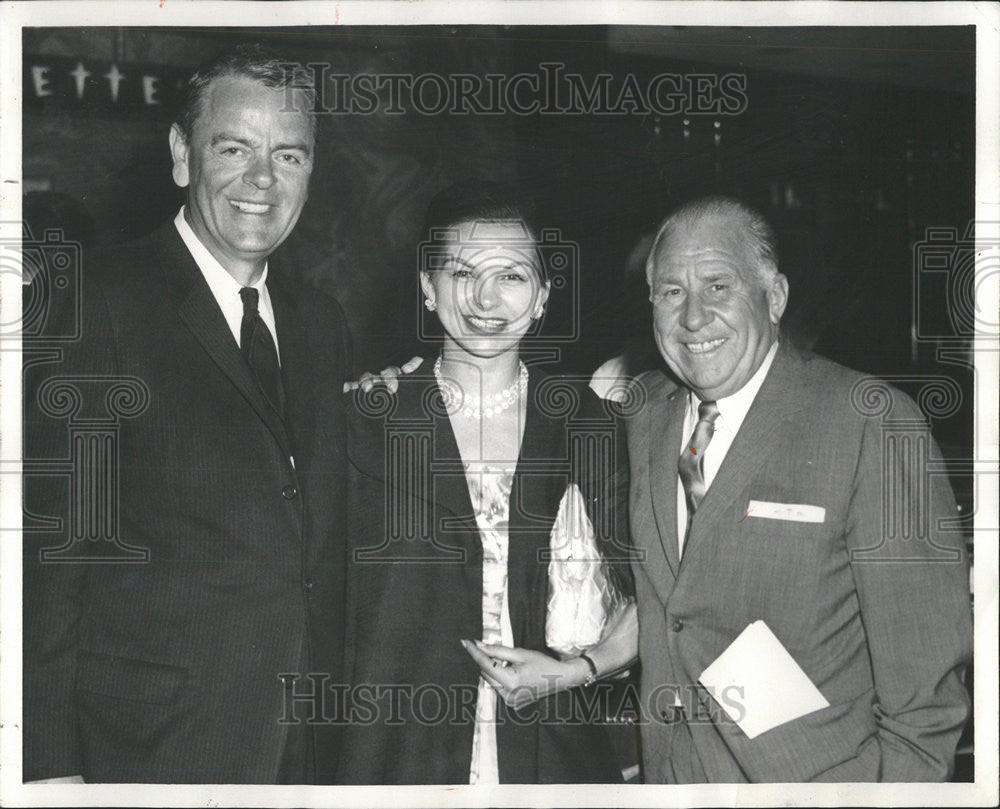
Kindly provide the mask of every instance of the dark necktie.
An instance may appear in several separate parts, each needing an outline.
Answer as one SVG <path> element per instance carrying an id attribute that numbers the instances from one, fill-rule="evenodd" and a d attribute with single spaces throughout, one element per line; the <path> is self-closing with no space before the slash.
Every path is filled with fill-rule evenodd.
<path id="1" fill-rule="evenodd" d="M 240 291 L 244 309 L 241 327 L 241 350 L 248 363 L 261 390 L 279 415 L 284 418 L 285 397 L 276 347 L 269 330 L 258 313 L 259 294 L 257 289 L 250 287 L 243 287 Z"/>
<path id="2" fill-rule="evenodd" d="M 713 400 L 700 403 L 698 410 L 698 420 L 690 440 L 683 451 L 678 461 L 678 471 L 686 496 L 689 531 L 692 518 L 707 490 L 703 473 L 704 453 L 714 434 L 714 424 L 720 413 L 717 405 Z"/>

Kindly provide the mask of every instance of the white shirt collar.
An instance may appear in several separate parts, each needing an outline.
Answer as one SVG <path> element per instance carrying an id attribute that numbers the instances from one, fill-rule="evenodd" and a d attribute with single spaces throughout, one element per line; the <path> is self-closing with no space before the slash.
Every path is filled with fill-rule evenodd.
<path id="1" fill-rule="evenodd" d="M 242 286 L 221 264 L 204 245 L 187 222 L 184 214 L 187 207 L 183 205 L 173 221 L 181 237 L 203 274 L 217 300 L 223 299 L 234 294 L 238 295 Z M 268 272 L 267 262 L 258 280 L 250 285 L 263 295 Z"/>
<path id="2" fill-rule="evenodd" d="M 734 393 L 726 397 L 720 398 L 716 402 L 725 425 L 734 434 L 738 431 L 763 383 L 772 364 L 778 347 L 777 338 L 772 344 L 761 365 L 744 386 Z M 701 400 L 690 390 L 689 395 L 689 413 L 696 413 Z"/>
<path id="3" fill-rule="evenodd" d="M 241 325 L 243 317 L 243 303 L 240 294 L 241 286 L 209 251 L 199 239 L 184 217 L 185 208 L 183 205 L 174 220 L 175 227 L 195 261 L 207 283 L 213 296 L 223 315 L 235 341 L 239 346 L 241 339 Z M 251 286 L 259 292 L 258 313 L 271 334 L 280 358 L 280 348 L 278 341 L 273 308 L 266 284 L 268 268 L 266 263 L 259 279 Z"/>

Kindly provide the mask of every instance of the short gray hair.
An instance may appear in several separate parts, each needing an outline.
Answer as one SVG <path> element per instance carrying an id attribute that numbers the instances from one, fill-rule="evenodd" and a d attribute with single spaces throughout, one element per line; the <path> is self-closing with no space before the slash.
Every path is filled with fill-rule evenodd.
<path id="1" fill-rule="evenodd" d="M 650 264 L 666 234 L 682 224 L 694 224 L 702 219 L 715 216 L 732 219 L 742 225 L 741 233 L 754 261 L 754 266 L 759 282 L 767 288 L 778 273 L 778 257 L 776 241 L 773 229 L 765 217 L 758 210 L 735 198 L 717 195 L 711 195 L 686 203 L 669 214 L 659 227 L 647 260 L 647 281 L 650 281 Z"/>

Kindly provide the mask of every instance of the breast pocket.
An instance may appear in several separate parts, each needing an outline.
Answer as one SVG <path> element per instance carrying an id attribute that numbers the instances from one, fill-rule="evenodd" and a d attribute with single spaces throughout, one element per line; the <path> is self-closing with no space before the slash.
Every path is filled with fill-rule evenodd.
<path id="1" fill-rule="evenodd" d="M 798 577 L 808 576 L 818 557 L 829 552 L 835 529 L 827 522 L 757 517 L 747 514 L 738 524 L 740 547 L 744 554 L 769 571 Z"/>

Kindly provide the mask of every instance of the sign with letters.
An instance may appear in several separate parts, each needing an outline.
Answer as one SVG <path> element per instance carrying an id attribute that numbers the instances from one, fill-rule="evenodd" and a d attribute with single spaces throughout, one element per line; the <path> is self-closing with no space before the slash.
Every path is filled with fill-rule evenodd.
<path id="1" fill-rule="evenodd" d="M 40 110 L 56 107 L 69 110 L 104 111 L 111 115 L 148 114 L 159 111 L 167 117 L 175 108 L 190 69 L 131 62 L 112 62 L 93 59 L 25 54 L 23 61 L 22 83 L 24 104 L 27 109 Z"/>

